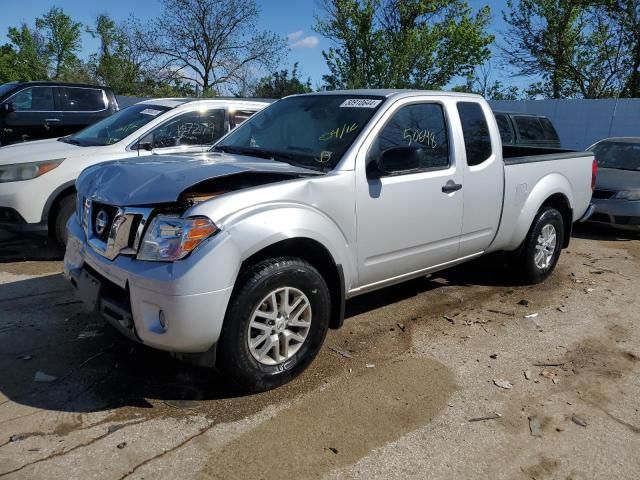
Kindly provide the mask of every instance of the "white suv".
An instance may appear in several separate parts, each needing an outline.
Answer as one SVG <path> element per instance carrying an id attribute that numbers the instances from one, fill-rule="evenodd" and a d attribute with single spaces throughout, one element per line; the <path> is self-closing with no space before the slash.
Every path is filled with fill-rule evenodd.
<path id="1" fill-rule="evenodd" d="M 0 226 L 46 230 L 62 245 L 66 244 L 66 222 L 75 209 L 75 181 L 81 171 L 89 166 L 106 161 L 153 154 L 197 153 L 205 151 L 221 137 L 254 113 L 268 105 L 269 101 L 222 99 L 155 99 L 140 102 L 98 122 L 71 136 L 11 145 L 0 148 Z"/>

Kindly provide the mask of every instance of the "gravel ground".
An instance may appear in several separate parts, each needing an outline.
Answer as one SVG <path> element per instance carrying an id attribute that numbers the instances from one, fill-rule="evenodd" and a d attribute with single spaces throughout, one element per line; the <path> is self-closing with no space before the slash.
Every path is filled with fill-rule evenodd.
<path id="1" fill-rule="evenodd" d="M 326 346 L 311 367 L 294 382 L 277 390 L 253 396 L 241 396 L 213 372 L 183 364 L 162 353 L 127 342 L 95 316 L 85 314 L 61 275 L 60 253 L 35 236 L 26 241 L 12 232 L 0 231 L 0 479 L 283 478 L 432 478 L 543 479 L 640 478 L 640 328 L 639 324 L 640 244 L 638 237 L 581 228 L 549 281 L 534 287 L 514 287 L 497 256 L 354 299 L 348 303 L 346 326 L 328 334 Z"/>

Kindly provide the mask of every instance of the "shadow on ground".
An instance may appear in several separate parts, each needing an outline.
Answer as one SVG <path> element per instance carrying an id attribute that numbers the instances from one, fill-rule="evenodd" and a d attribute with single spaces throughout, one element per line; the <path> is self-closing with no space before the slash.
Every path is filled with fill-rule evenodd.
<path id="1" fill-rule="evenodd" d="M 573 229 L 572 236 L 576 238 L 591 240 L 618 241 L 630 241 L 640 239 L 640 232 L 635 232 L 616 229 L 602 225 L 590 223 L 576 223 Z"/>
<path id="2" fill-rule="evenodd" d="M 48 238 L 46 234 L 28 233 L 18 231 L 5 228 L 0 228 L 0 263 L 5 263 L 23 261 L 37 261 L 60 260 L 64 257 L 64 250 Z"/>

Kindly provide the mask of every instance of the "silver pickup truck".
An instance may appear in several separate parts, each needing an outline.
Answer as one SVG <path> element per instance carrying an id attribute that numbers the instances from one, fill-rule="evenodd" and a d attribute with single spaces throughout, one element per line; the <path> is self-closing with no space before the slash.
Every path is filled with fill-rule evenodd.
<path id="1" fill-rule="evenodd" d="M 272 388 L 292 379 L 311 363 L 321 347 L 328 328 L 339 328 L 343 322 L 345 299 L 455 265 L 494 251 L 508 251 L 523 282 L 541 282 L 553 271 L 562 248 L 568 246 L 572 225 L 587 212 L 595 180 L 595 164 L 593 154 L 502 146 L 496 122 L 487 103 L 480 96 L 424 91 L 359 90 L 309 94 L 289 97 L 276 102 L 221 139 L 210 152 L 186 159 L 183 155 L 110 162 L 84 170 L 77 182 L 77 213 L 68 223 L 69 237 L 65 259 L 65 274 L 86 304 L 131 339 L 202 364 L 213 365 L 246 390 L 257 391 Z"/>

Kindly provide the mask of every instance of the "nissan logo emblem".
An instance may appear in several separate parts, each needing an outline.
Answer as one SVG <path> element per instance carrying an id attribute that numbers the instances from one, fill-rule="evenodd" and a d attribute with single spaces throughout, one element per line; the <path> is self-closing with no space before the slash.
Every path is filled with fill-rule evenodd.
<path id="1" fill-rule="evenodd" d="M 95 230 L 98 236 L 102 236 L 106 230 L 109 218 L 108 213 L 104 210 L 100 210 L 96 217 L 95 224 Z"/>

